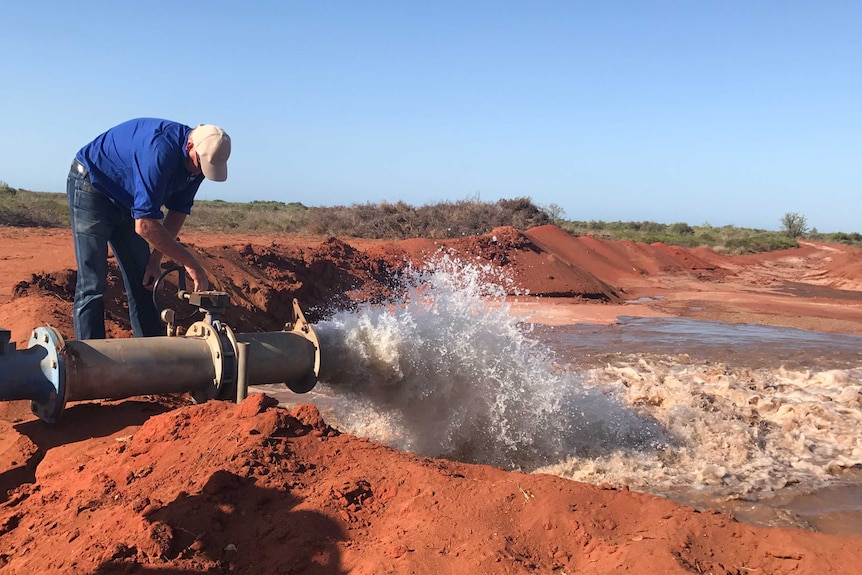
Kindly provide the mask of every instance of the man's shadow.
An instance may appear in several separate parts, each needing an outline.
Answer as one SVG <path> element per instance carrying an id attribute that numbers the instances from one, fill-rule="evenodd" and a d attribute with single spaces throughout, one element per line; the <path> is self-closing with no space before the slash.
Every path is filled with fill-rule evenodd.
<path id="1" fill-rule="evenodd" d="M 219 569 L 225 572 L 250 573 L 300 573 L 314 575 L 344 575 L 338 543 L 348 538 L 340 523 L 319 512 L 293 509 L 303 500 L 288 491 L 256 487 L 254 478 L 246 478 L 224 470 L 213 473 L 198 495 L 191 495 L 181 492 L 175 500 L 160 508 L 145 513 L 144 517 L 151 524 L 150 537 L 159 557 L 151 567 L 139 565 L 134 558 L 139 552 L 134 549 L 121 550 L 115 557 L 99 566 L 94 575 L 138 573 L 160 575 L 187 575 Z M 171 563 L 196 565 L 195 569 L 171 567 Z"/>

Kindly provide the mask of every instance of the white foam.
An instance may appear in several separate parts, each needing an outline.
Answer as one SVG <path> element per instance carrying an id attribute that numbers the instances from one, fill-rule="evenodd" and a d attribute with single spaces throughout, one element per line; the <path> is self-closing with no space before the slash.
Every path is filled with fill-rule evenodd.
<path id="1" fill-rule="evenodd" d="M 622 484 L 650 492 L 694 487 L 733 497 L 767 493 L 789 484 L 827 480 L 844 469 L 862 464 L 862 369 L 822 371 L 732 368 L 719 364 L 688 365 L 667 357 L 620 356 L 613 364 L 578 372 L 560 363 L 548 346 L 535 337 L 524 318 L 513 317 L 504 297 L 510 286 L 498 267 L 485 263 L 463 263 L 444 253 L 423 268 L 407 270 L 403 297 L 389 305 L 365 305 L 356 310 L 341 313 L 316 326 L 327 361 L 321 382 L 334 424 L 348 431 L 415 453 L 541 471 L 588 482 Z"/>
<path id="2" fill-rule="evenodd" d="M 562 370 L 547 346 L 530 336 L 530 325 L 513 316 L 505 300 L 508 279 L 494 265 L 462 262 L 444 254 L 420 270 L 409 270 L 404 297 L 395 305 L 366 305 L 357 310 L 342 313 L 316 326 L 325 352 L 338 361 L 325 366 L 321 383 L 339 399 L 326 401 L 336 423 L 347 431 L 383 441 L 394 447 L 422 454 L 529 469 L 556 461 L 570 453 L 590 453 L 620 445 L 653 441 L 660 433 L 651 422 L 642 422 L 635 412 L 598 391 L 585 389 L 578 375 Z"/>
<path id="3" fill-rule="evenodd" d="M 862 465 L 862 369 L 816 372 L 779 369 L 731 369 L 721 365 L 681 365 L 657 358 L 641 359 L 589 371 L 588 380 L 605 393 L 619 396 L 626 404 L 659 422 L 674 439 L 666 448 L 632 458 L 622 451 L 586 461 L 575 456 L 543 470 L 582 481 L 627 484 L 653 492 L 680 486 L 708 489 L 731 496 L 769 492 L 789 484 L 817 485 L 845 469 Z"/>

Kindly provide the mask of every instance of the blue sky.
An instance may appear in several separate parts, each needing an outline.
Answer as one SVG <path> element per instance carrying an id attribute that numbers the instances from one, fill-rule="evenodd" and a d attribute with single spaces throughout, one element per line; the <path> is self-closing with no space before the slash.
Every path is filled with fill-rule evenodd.
<path id="1" fill-rule="evenodd" d="M 221 125 L 234 140 L 227 183 L 204 182 L 199 199 L 298 201 L 310 206 L 404 201 L 415 206 L 443 201 L 531 197 L 538 206 L 560 205 L 567 219 L 729 225 L 777 229 L 785 212 L 800 212 L 818 231 L 862 231 L 862 33 L 862 2 L 739 1 L 413 1 L 132 2 L 5 2 L 2 19 L 4 47 L 0 60 L 0 179 L 15 187 L 63 192 L 69 163 L 80 147 L 110 126 L 139 115 Z"/>

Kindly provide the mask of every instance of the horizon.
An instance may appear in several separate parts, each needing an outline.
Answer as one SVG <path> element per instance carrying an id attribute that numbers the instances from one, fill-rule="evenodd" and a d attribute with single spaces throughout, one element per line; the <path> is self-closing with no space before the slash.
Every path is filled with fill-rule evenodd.
<path id="1" fill-rule="evenodd" d="M 314 6 L 261 2 L 241 6 L 218 0 L 201 7 L 160 1 L 139 5 L 90 3 L 75 6 L 52 0 L 35 5 L 15 4 L 4 8 L 8 49 L 1 61 L 5 85 L 1 92 L 0 180 L 15 188 L 61 193 L 74 152 L 105 130 L 134 116 L 162 117 L 192 125 L 215 122 L 229 133 L 234 143 L 227 183 L 204 182 L 197 196 L 201 200 L 298 202 L 310 207 L 403 202 L 416 206 L 473 199 L 488 202 L 527 196 L 540 207 L 560 206 L 567 221 L 645 221 L 779 230 L 784 213 L 797 213 L 821 233 L 858 231 L 862 118 L 861 38 L 862 5 L 831 3 L 792 5 L 775 1 L 691 5 L 659 1 L 580 6 L 562 2 L 441 2 L 423 6 L 374 1 L 358 5 L 342 1 Z"/>

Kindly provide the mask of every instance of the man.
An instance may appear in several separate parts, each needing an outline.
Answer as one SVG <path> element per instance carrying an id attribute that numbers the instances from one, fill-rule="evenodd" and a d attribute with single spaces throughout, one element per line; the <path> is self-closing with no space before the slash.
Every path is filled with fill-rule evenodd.
<path id="1" fill-rule="evenodd" d="M 203 124 L 194 129 L 179 123 L 155 118 L 138 118 L 117 125 L 97 137 L 77 153 L 67 180 L 67 192 L 78 272 L 73 311 L 75 337 L 80 340 L 105 338 L 104 296 L 107 285 L 109 244 L 120 268 L 126 289 L 132 329 L 135 337 L 163 335 L 164 330 L 148 287 L 160 274 L 160 263 L 163 255 L 184 267 L 196 290 L 210 289 L 206 273 L 191 252 L 175 239 L 191 209 L 197 189 L 205 177 L 213 181 L 225 181 L 227 177 L 227 162 L 231 149 L 231 139 L 220 127 Z"/>

